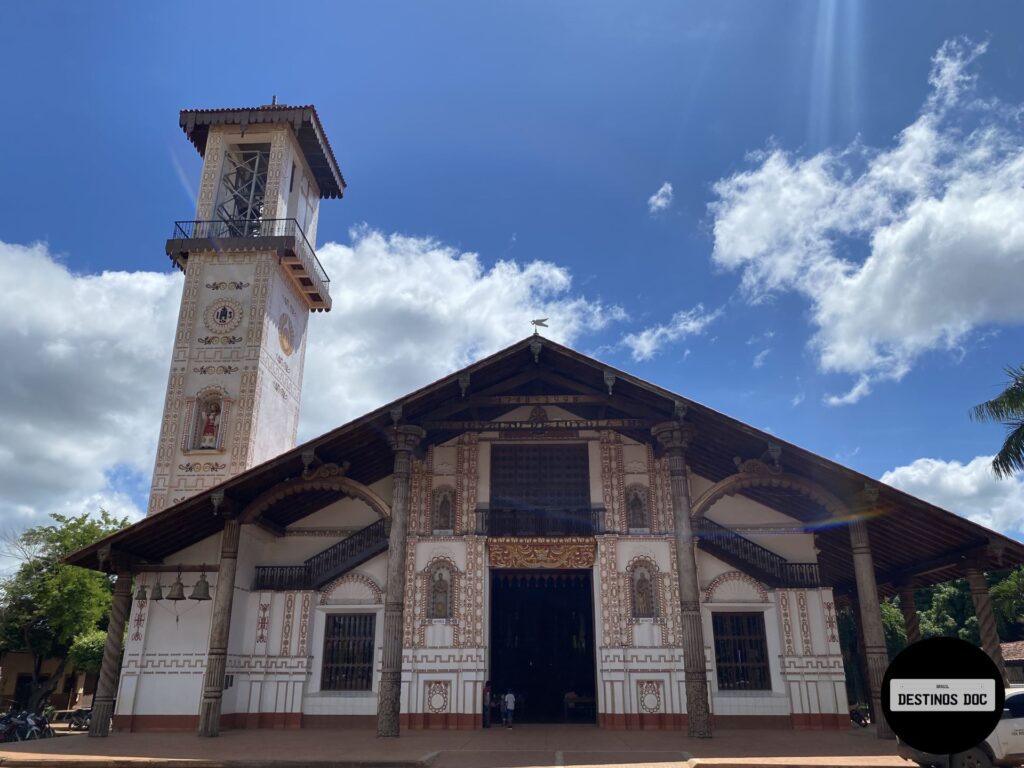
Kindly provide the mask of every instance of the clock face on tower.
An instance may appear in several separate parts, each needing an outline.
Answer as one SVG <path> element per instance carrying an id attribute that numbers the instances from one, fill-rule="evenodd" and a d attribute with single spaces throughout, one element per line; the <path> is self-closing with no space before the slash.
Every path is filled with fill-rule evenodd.
<path id="1" fill-rule="evenodd" d="M 214 332 L 225 332 L 233 330 L 239 325 L 242 319 L 243 308 L 239 302 L 229 299 L 217 299 L 208 305 L 204 313 L 204 322 L 207 328 Z"/>
<path id="2" fill-rule="evenodd" d="M 294 352 L 295 344 L 295 337 L 294 324 L 289 314 L 286 312 L 281 314 L 278 323 L 278 335 L 280 346 L 285 355 L 289 356 Z"/>

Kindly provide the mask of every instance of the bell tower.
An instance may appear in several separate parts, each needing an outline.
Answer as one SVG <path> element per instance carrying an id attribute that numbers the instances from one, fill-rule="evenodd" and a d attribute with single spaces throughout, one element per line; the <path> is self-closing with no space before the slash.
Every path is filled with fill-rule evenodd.
<path id="1" fill-rule="evenodd" d="M 179 124 L 204 160 L 195 220 L 176 222 L 165 251 L 185 277 L 148 511 L 150 515 L 293 447 L 296 441 L 308 317 L 311 312 L 330 311 L 329 280 L 314 251 L 320 199 L 341 198 L 346 185 L 314 107 L 281 105 L 275 104 L 252 108 L 181 111 Z"/>

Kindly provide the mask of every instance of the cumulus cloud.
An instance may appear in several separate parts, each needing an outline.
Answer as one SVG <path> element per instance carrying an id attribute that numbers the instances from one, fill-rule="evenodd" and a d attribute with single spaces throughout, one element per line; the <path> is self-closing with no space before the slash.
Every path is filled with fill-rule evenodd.
<path id="1" fill-rule="evenodd" d="M 661 186 L 648 200 L 649 213 L 654 214 L 662 211 L 670 207 L 673 201 L 673 188 L 671 183 L 666 180 Z"/>
<path id="2" fill-rule="evenodd" d="M 622 344 L 631 350 L 632 358 L 637 361 L 649 360 L 658 354 L 665 345 L 684 338 L 703 333 L 707 326 L 721 315 L 721 308 L 707 313 L 702 304 L 698 304 L 692 309 L 675 313 L 668 323 L 651 326 L 639 332 L 625 335 L 622 340 Z"/>
<path id="3" fill-rule="evenodd" d="M 304 381 L 300 439 L 307 439 L 449 373 L 526 336 L 531 318 L 549 317 L 545 336 L 570 345 L 585 332 L 597 330 L 626 316 L 622 309 L 572 293 L 569 270 L 548 262 L 501 261 L 486 269 L 477 254 L 461 252 L 428 238 L 415 238 L 363 229 L 352 232 L 352 245 L 327 244 L 317 254 L 334 281 L 332 312 L 311 317 Z"/>
<path id="4" fill-rule="evenodd" d="M 0 285 L 4 286 L 5 312 L 0 313 L 0 353 L 9 363 L 0 382 L 0 520 L 9 531 L 44 522 L 50 512 L 78 513 L 104 507 L 117 515 L 141 516 L 133 497 L 144 502 L 151 476 L 182 286 L 178 272 L 107 272 L 97 275 L 74 274 L 43 245 L 23 246 L 0 243 Z M 570 272 L 551 263 L 502 261 L 486 269 L 476 254 L 459 252 L 429 239 L 389 236 L 367 229 L 353 232 L 352 245 L 325 245 L 318 254 L 334 279 L 334 310 L 311 317 L 302 406 L 301 439 L 319 434 L 529 334 L 531 317 L 549 317 L 551 339 L 569 343 L 624 316 L 622 310 L 572 293 Z"/>
<path id="5" fill-rule="evenodd" d="M 715 264 L 741 273 L 741 286 L 748 300 L 755 303 L 776 292 L 795 291 L 809 299 L 815 331 L 810 341 L 823 371 L 854 376 L 849 391 L 826 398 L 830 405 L 852 404 L 867 395 L 878 381 L 902 379 L 922 354 L 935 349 L 956 350 L 975 328 L 1024 322 L 1024 174 L 1024 135 L 1019 122 L 1020 108 L 976 98 L 972 64 L 986 47 L 955 39 L 943 45 L 934 57 L 930 81 L 931 93 L 916 120 L 901 131 L 889 148 L 877 149 L 855 144 L 804 158 L 777 148 L 752 155 L 754 167 L 719 181 L 714 188 L 718 199 L 712 205 Z"/>
<path id="6" fill-rule="evenodd" d="M 0 282 L 4 287 L 5 312 L 0 313 L 0 352 L 8 363 L 0 384 L 0 513 L 5 525 L 15 528 L 44 522 L 46 512 L 93 510 L 102 506 L 115 513 L 137 518 L 141 513 L 117 485 L 118 476 L 150 476 L 182 284 L 180 274 L 143 272 L 106 272 L 96 275 L 76 275 L 49 253 L 45 245 L 21 246 L 0 243 Z"/>
<path id="7" fill-rule="evenodd" d="M 882 481 L 976 522 L 1015 538 L 1024 539 L 1024 477 L 997 479 L 991 469 L 992 456 L 979 456 L 966 463 L 928 458 L 922 458 L 887 472 L 881 477 Z"/>
<path id="8" fill-rule="evenodd" d="M 769 347 L 764 349 L 757 353 L 753 359 L 752 364 L 753 368 L 762 368 L 768 356 L 773 349 Z"/>

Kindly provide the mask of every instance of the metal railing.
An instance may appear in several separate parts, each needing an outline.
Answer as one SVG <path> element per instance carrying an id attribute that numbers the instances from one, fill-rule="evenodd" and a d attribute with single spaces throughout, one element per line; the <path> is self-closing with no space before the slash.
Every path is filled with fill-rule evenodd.
<path id="1" fill-rule="evenodd" d="M 217 240 L 231 238 L 292 237 L 295 241 L 295 252 L 308 273 L 321 281 L 325 287 L 329 286 L 330 281 L 306 236 L 295 218 L 289 219 L 263 219 L 253 220 L 245 219 L 190 221 L 176 221 L 172 240 L 185 239 Z"/>
<path id="2" fill-rule="evenodd" d="M 736 532 L 705 517 L 693 518 L 693 526 L 702 544 L 732 556 L 757 569 L 781 586 L 806 587 L 820 586 L 819 565 L 815 563 L 791 563 L 781 556 L 742 536 Z"/>
<path id="3" fill-rule="evenodd" d="M 542 509 L 500 508 L 476 509 L 477 533 L 481 535 L 494 536 L 532 536 L 545 537 L 598 535 L 604 532 L 604 508 L 583 507 L 584 508 L 550 508 Z"/>
<path id="4" fill-rule="evenodd" d="M 308 559 L 301 565 L 256 566 L 253 590 L 292 590 L 316 588 L 386 549 L 388 545 L 387 521 L 380 519 Z"/>

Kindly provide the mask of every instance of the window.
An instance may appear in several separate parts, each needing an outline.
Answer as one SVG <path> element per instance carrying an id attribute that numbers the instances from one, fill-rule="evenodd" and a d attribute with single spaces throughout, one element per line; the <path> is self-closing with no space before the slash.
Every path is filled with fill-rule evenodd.
<path id="1" fill-rule="evenodd" d="M 657 614 L 657 604 L 654 574 L 652 566 L 644 561 L 633 567 L 631 576 L 632 588 L 632 610 L 633 618 L 655 618 Z"/>
<path id="2" fill-rule="evenodd" d="M 444 486 L 435 490 L 432 525 L 432 531 L 450 533 L 454 530 L 454 492 L 452 488 Z"/>
<path id="3" fill-rule="evenodd" d="M 1009 710 L 1009 716 L 1012 718 L 1024 718 L 1024 695 L 1016 694 L 1017 695 L 1006 696 L 1004 709 Z"/>
<path id="4" fill-rule="evenodd" d="M 745 690 L 767 690 L 771 688 L 763 612 L 741 613 L 713 612 L 712 616 L 718 685 L 721 691 Z"/>
<path id="5" fill-rule="evenodd" d="M 428 600 L 428 617 L 433 620 L 446 620 L 451 618 L 452 574 L 450 570 L 442 565 L 433 569 L 430 574 L 430 582 Z"/>
<path id="6" fill-rule="evenodd" d="M 631 486 L 626 489 L 626 504 L 627 526 L 630 531 L 642 531 L 646 532 L 650 530 L 650 523 L 648 509 L 646 488 L 639 486 Z"/>
<path id="7" fill-rule="evenodd" d="M 232 146 L 225 154 L 223 170 L 217 208 L 217 217 L 228 224 L 227 233 L 232 236 L 243 236 L 259 234 L 259 227 L 250 223 L 257 222 L 263 217 L 270 151 L 270 144 L 244 144 Z"/>
<path id="8" fill-rule="evenodd" d="M 368 691 L 372 689 L 375 625 L 375 614 L 327 614 L 326 619 L 321 687 L 325 691 Z"/>

